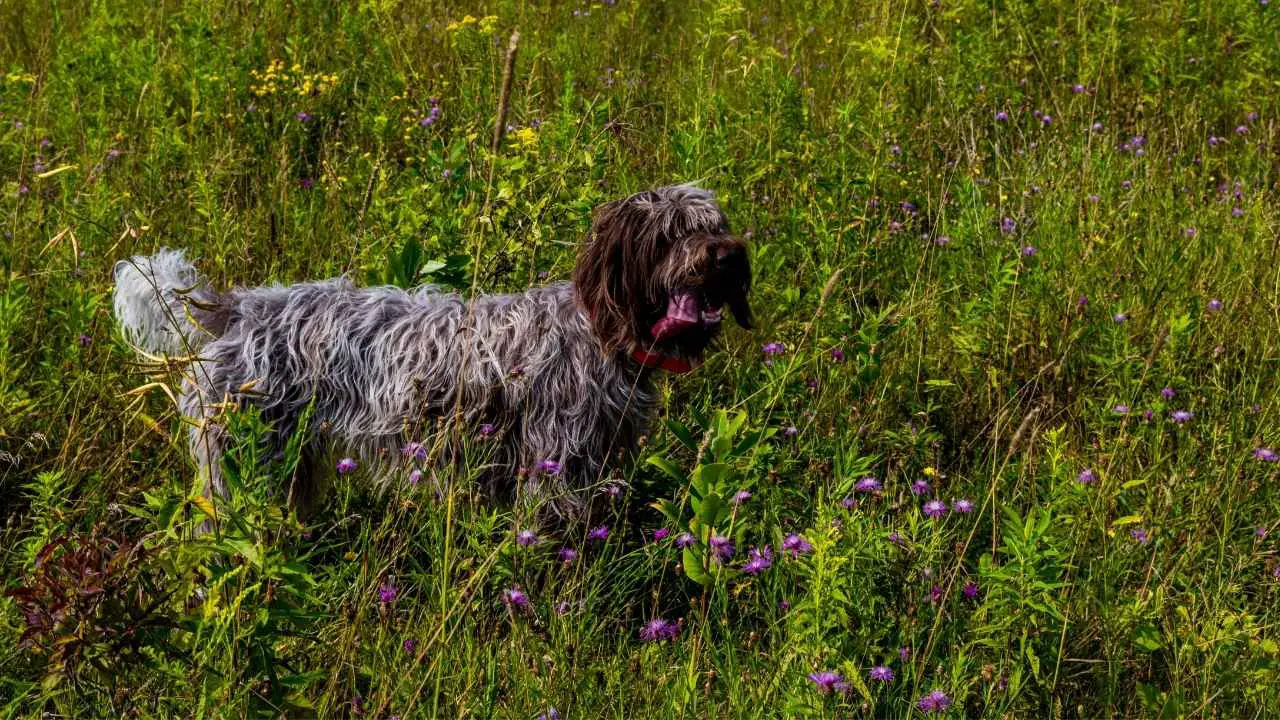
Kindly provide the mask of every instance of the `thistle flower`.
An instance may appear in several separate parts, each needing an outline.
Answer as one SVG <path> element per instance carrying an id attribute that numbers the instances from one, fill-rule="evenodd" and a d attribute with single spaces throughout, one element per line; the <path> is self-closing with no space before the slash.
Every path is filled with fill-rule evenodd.
<path id="1" fill-rule="evenodd" d="M 608 538 L 610 531 L 607 525 L 601 525 L 590 530 L 587 536 L 587 540 L 598 541 L 604 541 Z"/>
<path id="2" fill-rule="evenodd" d="M 680 634 L 681 628 L 678 623 L 671 622 L 661 617 L 656 617 L 640 629 L 639 636 L 642 641 L 649 642 L 672 641 Z"/>
<path id="3" fill-rule="evenodd" d="M 737 491 L 732 497 L 730 502 L 734 505 L 740 505 L 748 500 L 752 497 L 752 493 L 744 489 Z"/>
<path id="4" fill-rule="evenodd" d="M 1278 453 L 1273 449 L 1265 447 L 1259 447 L 1254 452 L 1254 457 L 1260 461 L 1272 463 L 1280 462 L 1280 453 Z"/>
<path id="5" fill-rule="evenodd" d="M 1073 86 L 1072 90 L 1074 94 L 1080 94 L 1085 93 L 1086 89 L 1084 85 L 1078 83 Z"/>
<path id="6" fill-rule="evenodd" d="M 966 514 L 972 512 L 974 508 L 973 503 L 968 499 L 963 498 L 953 501 L 952 510 L 959 513 Z"/>
<path id="7" fill-rule="evenodd" d="M 515 537 L 517 544 L 523 547 L 528 547 L 538 543 L 538 536 L 532 529 L 523 529 L 516 533 Z"/>
<path id="8" fill-rule="evenodd" d="M 1080 471 L 1076 478 L 1077 483 L 1088 485 L 1096 482 L 1096 477 L 1094 473 L 1091 469 L 1087 468 Z"/>
<path id="9" fill-rule="evenodd" d="M 398 590 L 392 580 L 388 579 L 378 588 L 378 599 L 381 604 L 386 605 L 394 602 L 398 594 Z"/>
<path id="10" fill-rule="evenodd" d="M 916 706 L 922 711 L 926 713 L 940 713 L 945 712 L 952 702 L 950 697 L 940 690 L 935 689 L 919 699 Z"/>
<path id="11" fill-rule="evenodd" d="M 1127 415 L 1130 411 L 1130 407 L 1126 404 L 1116 404 L 1113 408 L 1113 412 L 1118 415 Z"/>
<path id="12" fill-rule="evenodd" d="M 295 116 L 298 121 L 304 123 L 308 122 L 312 119 L 313 115 L 303 111 L 299 111 Z"/>
<path id="13" fill-rule="evenodd" d="M 870 492 L 879 491 L 882 487 L 882 483 L 876 478 L 872 476 L 867 476 L 859 480 L 854 487 L 855 491 L 862 492 Z"/>
<path id="14" fill-rule="evenodd" d="M 920 479 L 913 482 L 911 486 L 911 492 L 916 495 L 922 495 L 928 493 L 930 489 L 929 483 L 926 480 Z"/>
<path id="15" fill-rule="evenodd" d="M 540 471 L 550 475 L 558 475 L 562 469 L 561 463 L 550 459 L 539 461 L 537 468 Z"/>
<path id="16" fill-rule="evenodd" d="M 1172 399 L 1176 394 L 1174 390 L 1170 387 L 1166 386 L 1160 392 L 1162 397 L 1167 400 Z"/>
<path id="17" fill-rule="evenodd" d="M 696 538 L 691 534 L 687 532 L 679 534 L 675 542 L 676 548 L 683 549 L 691 547 L 696 544 Z"/>
<path id="18" fill-rule="evenodd" d="M 895 676 L 893 671 L 885 665 L 879 665 L 872 668 L 869 674 L 871 680 L 884 683 L 891 682 Z"/>
<path id="19" fill-rule="evenodd" d="M 798 435 L 798 428 L 793 425 L 787 425 L 783 430 L 783 436 L 789 439 L 794 438 Z"/>
<path id="20" fill-rule="evenodd" d="M 659 542 L 669 536 L 670 530 L 664 527 L 665 528 L 659 528 L 653 531 L 652 536 L 654 542 Z"/>
<path id="21" fill-rule="evenodd" d="M 930 587 L 930 602 L 934 604 L 940 603 L 943 599 L 943 591 L 940 585 L 935 584 Z"/>
<path id="22" fill-rule="evenodd" d="M 746 574 L 757 575 L 771 567 L 773 562 L 773 555 L 770 547 L 766 545 L 759 549 L 751 548 L 748 552 L 748 560 L 744 565 L 742 569 Z"/>
<path id="23" fill-rule="evenodd" d="M 1177 410 L 1172 412 L 1170 416 L 1171 420 L 1177 424 L 1183 424 L 1192 419 L 1194 415 L 1191 411 L 1185 410 Z"/>
<path id="24" fill-rule="evenodd" d="M 962 589 L 962 595 L 967 599 L 972 600 L 976 598 L 979 593 L 979 587 L 976 582 L 971 580 L 966 582 Z"/>
<path id="25" fill-rule="evenodd" d="M 793 558 L 797 558 L 802 555 L 806 555 L 813 551 L 813 546 L 803 536 L 793 533 L 786 536 L 783 541 L 781 546 L 784 551 L 790 554 Z"/>
<path id="26" fill-rule="evenodd" d="M 1016 222 L 1011 218 L 1006 216 L 1001 219 L 1000 224 L 1000 229 L 1003 234 L 1010 234 L 1014 232 L 1016 228 Z"/>
<path id="27" fill-rule="evenodd" d="M 946 514 L 947 510 L 947 506 L 941 500 L 935 499 L 924 504 L 923 509 L 924 514 L 929 517 L 935 519 L 940 518 Z"/>
<path id="28" fill-rule="evenodd" d="M 492 435 L 495 431 L 495 426 L 491 423 L 484 423 L 479 427 L 478 432 L 481 437 L 488 437 Z"/>
<path id="29" fill-rule="evenodd" d="M 898 531 L 892 531 L 888 536 L 889 541 L 895 544 L 899 545 L 903 545 L 903 539 L 901 535 Z"/>
<path id="30" fill-rule="evenodd" d="M 537 720 L 561 720 L 561 716 L 555 707 L 550 707 L 546 712 L 538 716 Z"/>
<path id="31" fill-rule="evenodd" d="M 1218 298 L 1214 298 L 1209 300 L 1206 306 L 1209 311 L 1216 312 L 1222 310 L 1223 304 Z"/>
<path id="32" fill-rule="evenodd" d="M 1150 540 L 1150 536 L 1147 530 L 1140 528 L 1133 528 L 1130 532 L 1132 539 L 1142 545 L 1147 545 Z"/>
<path id="33" fill-rule="evenodd" d="M 402 456 L 407 457 L 411 457 L 418 460 L 425 460 L 428 454 L 428 449 L 421 443 L 416 441 L 412 441 L 405 444 L 402 448 Z"/>
<path id="34" fill-rule="evenodd" d="M 762 345 L 762 352 L 767 356 L 772 356 L 781 354 L 785 352 L 785 344 L 778 342 L 770 342 Z"/>
<path id="35" fill-rule="evenodd" d="M 403 651 L 407 654 L 412 654 L 415 652 L 417 645 L 416 640 L 412 638 L 408 638 L 403 641 L 402 645 Z"/>
<path id="36" fill-rule="evenodd" d="M 999 111 L 995 113 L 995 120 L 998 122 L 1003 122 L 1007 121 L 1009 117 L 1007 112 L 1003 111 Z"/>
<path id="37" fill-rule="evenodd" d="M 559 560 L 566 565 L 571 563 L 576 560 L 579 554 L 575 549 L 568 547 L 562 547 L 558 553 Z"/>
<path id="38" fill-rule="evenodd" d="M 808 679 L 815 684 L 819 692 L 825 695 L 834 692 L 845 693 L 849 691 L 850 687 L 839 673 L 832 671 L 820 671 L 808 674 Z"/>
<path id="39" fill-rule="evenodd" d="M 857 507 L 857 501 L 851 496 L 846 496 L 840 501 L 840 505 L 846 510 L 851 511 Z"/>
<path id="40" fill-rule="evenodd" d="M 530 604 L 530 599 L 518 586 L 514 586 L 503 591 L 502 598 L 503 603 L 510 609 L 522 611 L 527 610 Z"/>
<path id="41" fill-rule="evenodd" d="M 1129 319 L 1127 314 L 1123 312 L 1117 312 L 1113 317 L 1113 321 L 1118 324 L 1123 324 Z"/>
<path id="42" fill-rule="evenodd" d="M 840 348 L 833 348 L 831 351 L 831 358 L 833 362 L 843 362 L 845 358 L 845 352 Z"/>
<path id="43" fill-rule="evenodd" d="M 709 540 L 709 544 L 713 551 L 715 558 L 721 562 L 725 562 L 732 558 L 735 552 L 735 548 L 733 543 L 729 538 L 713 534 Z"/>
<path id="44" fill-rule="evenodd" d="M 341 475 L 349 474 L 357 469 L 358 465 L 357 461 L 350 457 L 344 457 L 337 462 L 336 467 L 337 472 Z"/>
<path id="45" fill-rule="evenodd" d="M 911 648 L 907 646 L 899 647 L 898 654 L 901 661 L 906 662 L 909 658 L 911 654 Z"/>

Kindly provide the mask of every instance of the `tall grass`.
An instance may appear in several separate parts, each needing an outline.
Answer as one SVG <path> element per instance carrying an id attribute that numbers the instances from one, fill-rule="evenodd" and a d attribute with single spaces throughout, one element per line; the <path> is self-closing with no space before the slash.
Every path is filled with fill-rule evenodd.
<path id="1" fill-rule="evenodd" d="M 1280 126 L 1280 8 L 1260 2 L 765 2 L 358 3 L 354 2 L 9 3 L 0 8 L 0 431 L 0 704 L 4 716 L 717 717 L 1268 717 L 1280 712 L 1277 429 L 1280 313 L 1276 163 Z M 264 456 L 261 420 L 241 413 L 228 469 L 236 492 L 211 505 L 200 496 L 163 368 L 140 366 L 113 329 L 108 299 L 114 260 L 161 246 L 188 247 L 217 287 L 350 275 L 363 281 L 508 291 L 567 276 L 593 206 L 647 186 L 696 179 L 713 188 L 752 249 L 758 331 L 733 332 L 699 372 L 663 382 L 662 418 L 635 460 L 619 468 L 610 513 L 573 532 L 519 544 L 522 518 L 477 496 L 467 471 L 378 495 L 344 475 L 305 522 L 289 515 L 277 492 L 297 455 Z M 503 138 L 491 152 L 509 35 L 521 34 Z M 773 561 L 756 575 L 742 569 L 767 544 Z M 717 559 L 710 535 L 733 542 L 734 555 Z M 218 532 L 193 532 L 216 514 Z M 704 541 L 677 549 L 684 531 Z"/>

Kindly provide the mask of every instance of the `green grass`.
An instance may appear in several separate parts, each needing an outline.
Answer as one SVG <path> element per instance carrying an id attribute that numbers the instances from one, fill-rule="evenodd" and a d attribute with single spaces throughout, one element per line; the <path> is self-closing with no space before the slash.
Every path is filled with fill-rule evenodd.
<path id="1" fill-rule="evenodd" d="M 1279 466 L 1256 459 L 1255 449 L 1280 445 L 1277 154 L 1280 131 L 1280 7 L 1255 2 L 758 2 L 491 3 L 467 8 L 416 2 L 18 2 L 0 8 L 0 481 L 0 717 L 133 717 L 282 715 L 533 718 L 555 706 L 563 717 L 921 717 L 916 701 L 934 688 L 948 693 L 951 717 L 1269 717 L 1280 714 Z M 334 276 L 411 281 L 404 248 L 419 247 L 434 281 L 501 292 L 568 276 L 593 206 L 643 188 L 694 178 L 713 188 L 752 249 L 758 330 L 734 332 L 699 372 L 663 382 L 662 421 L 631 464 L 604 543 L 573 535 L 519 548 L 512 508 L 481 503 L 461 472 L 440 499 L 421 486 L 378 495 L 342 480 L 303 527 L 269 491 L 289 465 L 256 455 L 261 423 L 244 414 L 220 533 L 193 536 L 204 515 L 174 406 L 160 386 L 177 378 L 137 364 L 109 315 L 113 261 L 161 246 L 188 247 L 217 287 Z M 688 560 L 650 532 L 686 518 L 690 488 L 754 497 L 709 522 L 745 550 L 800 532 L 815 548 L 753 577 Z M 506 140 L 489 153 L 507 36 L 522 33 Z M 682 622 L 676 642 L 643 643 L 637 633 L 654 616 Z M 852 684 L 848 694 L 820 695 L 806 674 L 837 670 Z M 972 499 L 974 511 L 927 519 L 923 501 Z M 508 612 L 501 593 L 517 585 L 533 599 L 530 613 Z M 711 450 L 752 432 L 757 438 L 713 468 Z M 879 495 L 852 490 L 866 474 L 884 481 Z M 890 684 L 867 679 L 880 662 L 897 674 Z M 583 550 L 573 565 L 555 559 L 563 543 Z M 420 126 L 436 97 L 440 118 Z M 786 350 L 766 364 L 767 342 Z"/>

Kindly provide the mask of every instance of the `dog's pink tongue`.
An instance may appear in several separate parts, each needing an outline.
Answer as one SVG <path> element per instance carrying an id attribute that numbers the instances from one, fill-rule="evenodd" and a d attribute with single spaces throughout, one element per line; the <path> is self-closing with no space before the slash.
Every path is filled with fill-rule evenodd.
<path id="1" fill-rule="evenodd" d="M 663 341 L 699 323 L 699 311 L 697 299 L 693 293 L 681 293 L 670 297 L 666 315 L 650 328 L 655 341 Z"/>

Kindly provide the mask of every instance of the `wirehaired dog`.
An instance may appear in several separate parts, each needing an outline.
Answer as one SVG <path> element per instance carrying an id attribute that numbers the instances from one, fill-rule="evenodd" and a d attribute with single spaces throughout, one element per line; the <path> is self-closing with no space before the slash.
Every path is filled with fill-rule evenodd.
<path id="1" fill-rule="evenodd" d="M 712 193 L 688 183 L 646 191 L 603 205 L 595 211 L 590 236 L 580 249 L 571 283 L 556 283 L 517 294 L 463 296 L 435 288 L 355 287 L 346 278 L 214 292 L 180 251 L 166 250 L 116 263 L 115 315 L 126 337 L 145 353 L 191 355 L 180 398 L 181 412 L 191 420 L 190 449 L 210 495 L 226 493 L 220 459 L 229 441 L 219 410 L 228 406 L 257 406 L 279 447 L 299 428 L 305 409 L 314 407 L 314 420 L 305 429 L 304 461 L 286 492 L 294 504 L 305 509 L 315 497 L 316 460 L 331 450 L 356 455 L 382 483 L 404 475 L 391 459 L 409 454 L 411 462 L 461 462 L 466 439 L 483 437 L 487 445 L 483 467 L 473 468 L 490 494 L 512 497 L 547 520 L 581 519 L 612 461 L 638 445 L 654 409 L 653 377 L 660 370 L 683 374 L 697 366 L 719 332 L 725 307 L 742 327 L 750 327 L 750 270 L 744 242 L 732 234 Z"/>

